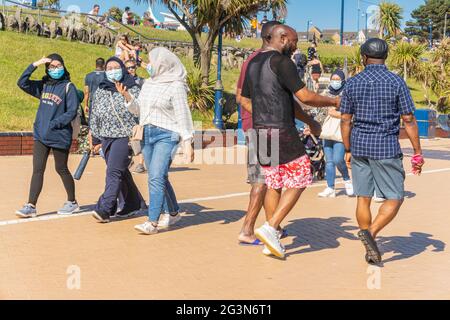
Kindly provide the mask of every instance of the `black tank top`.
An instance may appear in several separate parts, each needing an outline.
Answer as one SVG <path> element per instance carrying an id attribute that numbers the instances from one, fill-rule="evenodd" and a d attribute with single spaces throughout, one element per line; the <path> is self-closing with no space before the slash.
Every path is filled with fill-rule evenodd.
<path id="1" fill-rule="evenodd" d="M 258 157 L 259 161 L 262 166 L 276 166 L 280 164 L 286 164 L 306 154 L 295 125 L 295 114 L 293 93 L 283 86 L 278 79 L 283 76 L 275 74 L 270 65 L 272 56 L 280 53 L 274 51 L 260 54 L 249 64 L 246 75 L 252 88 L 252 114 L 254 130 L 256 128 L 258 148 Z"/>

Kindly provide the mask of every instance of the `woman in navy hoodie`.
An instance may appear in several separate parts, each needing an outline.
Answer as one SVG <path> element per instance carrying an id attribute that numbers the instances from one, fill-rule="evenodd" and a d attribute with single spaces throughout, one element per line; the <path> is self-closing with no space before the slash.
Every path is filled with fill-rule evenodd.
<path id="1" fill-rule="evenodd" d="M 73 178 L 67 166 L 68 158 L 72 140 L 72 121 L 77 115 L 79 104 L 76 88 L 70 81 L 70 75 L 65 66 L 62 57 L 57 54 L 52 54 L 47 57 L 33 63 L 27 68 L 18 81 L 18 85 L 22 90 L 36 98 L 41 99 L 34 124 L 33 170 L 28 203 L 15 213 L 20 217 L 27 218 L 37 216 L 36 204 L 43 185 L 43 179 L 47 161 L 50 151 L 54 152 L 55 168 L 62 179 L 68 198 L 57 214 L 71 214 L 77 211 L 79 207 L 75 198 L 75 187 Z M 41 65 L 45 65 L 46 75 L 40 80 L 30 80 L 31 75 Z"/>

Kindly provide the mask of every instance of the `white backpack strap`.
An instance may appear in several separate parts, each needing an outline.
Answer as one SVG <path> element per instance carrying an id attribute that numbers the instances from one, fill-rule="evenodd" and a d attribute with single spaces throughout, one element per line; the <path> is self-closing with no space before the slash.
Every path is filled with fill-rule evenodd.
<path id="1" fill-rule="evenodd" d="M 66 90 L 65 91 L 67 96 L 71 83 L 72 85 L 72 82 L 68 82 L 66 86 Z"/>

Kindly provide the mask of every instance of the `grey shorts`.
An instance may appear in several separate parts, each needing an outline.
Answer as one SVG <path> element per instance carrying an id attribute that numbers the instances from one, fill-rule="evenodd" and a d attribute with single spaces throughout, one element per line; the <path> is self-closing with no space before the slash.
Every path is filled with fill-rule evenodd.
<path id="1" fill-rule="evenodd" d="M 352 176 L 355 195 L 359 196 L 373 198 L 375 190 L 377 196 L 390 200 L 404 200 L 404 190 L 405 172 L 403 166 L 403 155 L 397 158 L 378 160 L 374 160 L 358 157 L 352 157 Z"/>
<path id="2" fill-rule="evenodd" d="M 265 184 L 265 175 L 263 170 L 258 160 L 256 148 L 253 146 L 249 145 L 248 139 L 246 139 L 247 151 L 248 158 L 247 163 L 247 167 L 248 177 L 247 182 L 252 185 L 255 184 Z"/>

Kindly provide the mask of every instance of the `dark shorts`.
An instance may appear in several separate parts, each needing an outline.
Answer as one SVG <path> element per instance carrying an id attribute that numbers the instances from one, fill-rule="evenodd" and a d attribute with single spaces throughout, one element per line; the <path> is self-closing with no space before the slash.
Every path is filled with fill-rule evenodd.
<path id="1" fill-rule="evenodd" d="M 404 190 L 405 172 L 403 166 L 403 155 L 396 158 L 379 160 L 372 160 L 367 158 L 355 157 L 352 158 L 352 173 L 354 190 L 356 196 L 372 198 L 376 190 L 376 196 L 391 200 L 404 200 Z"/>
<path id="2" fill-rule="evenodd" d="M 247 164 L 248 179 L 247 179 L 249 184 L 265 184 L 265 175 L 263 170 L 258 160 L 256 148 L 255 146 L 250 146 L 249 143 L 248 139 L 246 139 L 246 143 L 248 154 L 247 152 L 248 157 Z"/>

